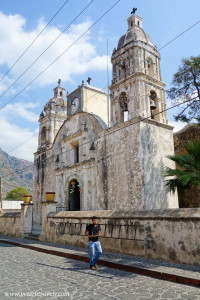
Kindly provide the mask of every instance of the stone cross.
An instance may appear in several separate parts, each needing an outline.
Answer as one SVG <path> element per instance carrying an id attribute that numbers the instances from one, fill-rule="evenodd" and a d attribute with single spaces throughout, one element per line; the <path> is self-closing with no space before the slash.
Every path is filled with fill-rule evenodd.
<path id="1" fill-rule="evenodd" d="M 137 8 L 133 8 L 132 12 L 130 13 L 133 14 L 136 12 Z"/>
<path id="2" fill-rule="evenodd" d="M 90 86 L 91 79 L 93 78 L 88 77 L 88 80 L 87 81 Z"/>
<path id="3" fill-rule="evenodd" d="M 61 79 L 59 79 L 58 82 L 58 87 L 60 87 L 61 83 Z"/>

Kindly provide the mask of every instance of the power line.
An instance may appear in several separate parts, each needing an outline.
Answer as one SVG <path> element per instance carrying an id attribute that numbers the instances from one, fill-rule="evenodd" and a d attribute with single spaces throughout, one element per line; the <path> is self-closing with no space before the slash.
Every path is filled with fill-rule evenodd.
<path id="1" fill-rule="evenodd" d="M 0 83 L 5 77 L 17 63 L 24 55 L 33 44 L 44 31 L 53 20 L 58 14 L 67 3 L 70 0 L 66 0 L 62 6 L 60 8 L 53 16 L 43 29 L 42 29 L 36 37 L 31 43 L 24 51 L 11 67 L 9 69 L 0 80 Z"/>
<path id="2" fill-rule="evenodd" d="M 161 50 L 162 49 L 171 43 L 178 38 L 191 29 L 195 26 L 200 23 L 200 20 L 188 28 L 180 34 L 171 40 L 163 46 L 160 48 L 158 49 Z"/>
<path id="3" fill-rule="evenodd" d="M 30 137 L 30 138 L 26 140 L 22 143 L 18 145 L 14 148 L 7 152 L 9 154 L 10 153 L 24 144 L 30 140 L 37 135 L 38 135 L 38 132 L 36 133 Z"/>
<path id="4" fill-rule="evenodd" d="M 37 133 L 31 136 L 31 137 L 20 144 L 18 145 L 14 148 L 7 152 L 8 154 L 21 146 L 30 140 L 34 137 L 39 134 L 38 131 Z M 87 99 L 89 100 L 98 94 L 98 92 L 96 93 Z M 106 88 L 107 88 L 107 86 L 102 88 L 104 90 Z"/>
<path id="5" fill-rule="evenodd" d="M 137 119 L 137 121 L 133 123 L 129 124 L 128 124 L 124 127 L 123 128 L 119 128 L 111 132 L 108 132 L 107 135 L 112 134 L 118 131 L 133 125 L 141 122 L 142 121 L 148 120 L 151 119 L 151 116 L 144 118 L 140 117 L 133 118 L 133 119 L 129 121 L 134 121 L 132 120 Z M 185 101 L 181 103 L 179 103 L 173 106 L 163 110 L 159 112 L 154 114 L 154 116 L 157 115 L 162 114 L 162 113 L 172 109 L 183 104 L 188 102 L 192 100 L 196 101 L 200 101 L 200 100 L 193 100 L 197 98 L 196 97 Z M 17 171 L 7 174 L 6 175 L 1 178 L 3 178 L 10 175 L 18 173 L 20 171 L 24 171 L 24 170 L 29 168 L 32 167 L 37 164 L 37 163 L 38 162 L 34 163 L 28 167 L 23 168 Z M 91 143 L 100 139 L 99 136 L 98 138 L 91 140 L 80 145 L 81 146 L 83 146 L 87 144 Z M 41 162 L 44 163 L 48 160 L 52 158 L 57 156 L 57 154 L 55 154 L 51 156 L 42 160 Z M 67 150 L 62 152 L 62 154 L 66 153 L 70 151 L 73 151 L 73 149 L 69 149 Z M 161 124 L 163 123 L 158 123 Z M 138 119 L 139 118 L 139 121 Z M 113 157 L 113 154 L 112 155 Z"/>
<path id="6" fill-rule="evenodd" d="M 91 5 L 94 0 L 91 0 L 89 4 L 80 12 L 66 28 L 60 33 L 42 53 L 37 57 L 19 77 L 0 95 L 1 98 L 18 80 L 33 66 L 46 51 L 56 42 L 65 31 L 69 28 L 82 13 Z"/>
<path id="7" fill-rule="evenodd" d="M 7 106 L 7 104 L 8 104 L 13 100 L 20 94 L 29 86 L 38 78 L 48 69 L 62 56 L 76 43 L 93 27 L 111 10 L 122 0 L 119 0 L 113 4 L 100 18 L 96 21 L 82 34 L 68 47 L 54 60 L 42 71 L 31 81 L 19 92 L 5 104 L 0 108 L 0 110 L 1 110 Z"/>
<path id="8" fill-rule="evenodd" d="M 199 23 L 200 23 L 200 21 L 198 21 L 183 32 L 170 41 L 158 50 L 164 49 L 163 48 L 165 47 L 171 43 L 186 32 L 188 31 Z M 29 140 L 35 136 L 34 134 L 34 136 L 24 142 L 13 149 L 9 152 L 8 153 L 12 152 L 14 150 L 25 143 Z M 192 99 L 188 100 L 187 101 L 180 104 L 174 106 L 170 108 L 169 109 L 173 108 L 180 105 L 192 100 Z M 167 109 L 168 110 L 164 110 L 163 112 L 169 110 Z M 9 102 L 13 100 L 12 98 Z M 119 1 L 115 4 L 116 5 Z M 94 22 L 93 26 L 95 24 Z M 26 85 L 25 89 L 27 87 Z M 7 102 L 6 106 L 8 104 Z M 1 110 L 3 108 L 2 106 Z"/>

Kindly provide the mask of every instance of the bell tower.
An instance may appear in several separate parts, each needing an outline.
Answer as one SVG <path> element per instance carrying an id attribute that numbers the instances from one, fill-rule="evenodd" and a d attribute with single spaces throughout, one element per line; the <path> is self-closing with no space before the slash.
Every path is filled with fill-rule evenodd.
<path id="1" fill-rule="evenodd" d="M 160 123 L 168 124 L 166 112 L 161 112 L 166 109 L 165 90 L 165 85 L 162 81 L 160 67 L 160 55 L 156 46 L 154 46 L 150 37 L 142 28 L 142 18 L 135 13 L 137 9 L 134 8 L 131 15 L 127 20 L 128 24 L 128 28 L 127 33 L 122 36 L 119 40 L 117 48 L 114 49 L 111 57 L 113 78 L 110 88 L 111 96 L 111 126 L 139 117 L 152 119 Z"/>
<path id="2" fill-rule="evenodd" d="M 53 142 L 58 131 L 65 120 L 66 120 L 67 116 L 67 103 L 65 100 L 65 89 L 61 87 L 61 81 L 59 78 L 58 82 L 58 86 L 54 89 L 54 97 L 47 102 L 44 107 L 44 112 L 41 113 L 39 119 L 40 126 L 39 135 L 38 146 L 38 150 L 44 150 L 52 146 Z"/>

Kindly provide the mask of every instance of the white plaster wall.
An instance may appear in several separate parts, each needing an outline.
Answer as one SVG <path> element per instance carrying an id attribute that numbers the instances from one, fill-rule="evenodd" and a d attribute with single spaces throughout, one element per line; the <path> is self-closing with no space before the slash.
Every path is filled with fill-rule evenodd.
<path id="1" fill-rule="evenodd" d="M 12 200 L 14 201 L 8 200 L 3 200 L 2 203 L 2 207 L 3 211 L 5 209 L 13 209 L 11 210 L 15 209 L 20 210 L 21 208 L 21 203 L 22 205 L 23 201 L 16 201 Z"/>
<path id="2" fill-rule="evenodd" d="M 172 127 L 160 124 L 153 121 L 149 121 L 147 122 L 141 122 L 141 136 L 142 158 L 143 162 L 144 182 L 144 209 L 177 208 L 178 206 L 178 198 L 176 192 L 175 194 L 167 193 L 164 183 L 165 178 L 163 174 L 165 165 L 175 169 L 175 163 L 167 159 L 167 155 L 173 155 L 174 153 L 173 134 Z"/>

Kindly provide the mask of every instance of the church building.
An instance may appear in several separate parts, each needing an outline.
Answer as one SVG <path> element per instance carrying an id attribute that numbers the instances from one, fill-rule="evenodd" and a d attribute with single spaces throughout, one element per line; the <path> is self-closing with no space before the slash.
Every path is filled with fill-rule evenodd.
<path id="1" fill-rule="evenodd" d="M 38 149 L 34 156 L 33 207 L 33 222 L 41 225 L 42 215 L 42 203 L 45 199 L 45 192 L 55 192 L 55 199 L 57 206 L 66 211 L 93 210 L 125 210 L 178 208 L 177 195 L 168 193 L 164 187 L 163 166 L 176 167 L 166 156 L 174 154 L 173 133 L 173 128 L 167 124 L 165 92 L 165 85 L 162 81 L 160 66 L 160 55 L 157 48 L 153 44 L 149 35 L 142 28 L 142 18 L 133 11 L 128 20 L 128 30 L 119 40 L 117 47 L 113 51 L 111 59 L 113 69 L 112 83 L 110 87 L 110 113 L 107 92 L 91 85 L 89 77 L 87 84 L 82 83 L 77 89 L 67 95 L 67 102 L 65 98 L 65 90 L 61 85 L 61 80 L 58 81 L 58 85 L 54 90 L 54 97 L 47 102 L 39 119 L 40 127 L 38 145 Z"/>

